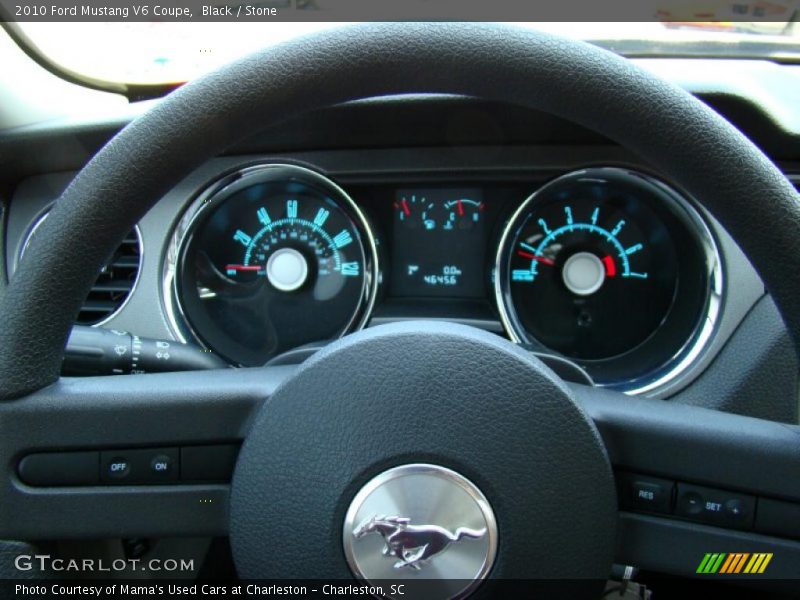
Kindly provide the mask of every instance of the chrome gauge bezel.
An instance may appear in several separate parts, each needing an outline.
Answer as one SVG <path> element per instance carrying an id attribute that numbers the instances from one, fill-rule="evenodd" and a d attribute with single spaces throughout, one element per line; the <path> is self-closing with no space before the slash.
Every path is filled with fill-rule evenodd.
<path id="1" fill-rule="evenodd" d="M 208 213 L 214 210 L 226 197 L 225 193 L 232 185 L 270 170 L 279 170 L 311 181 L 318 186 L 330 188 L 344 203 L 360 232 L 364 246 L 365 263 L 363 295 L 356 310 L 339 337 L 364 328 L 372 313 L 377 296 L 379 276 L 379 264 L 376 239 L 372 229 L 363 212 L 346 191 L 329 178 L 314 170 L 294 164 L 271 162 L 253 164 L 224 175 L 204 188 L 189 205 L 174 228 L 166 249 L 161 280 L 162 304 L 169 328 L 176 339 L 184 343 L 191 341 L 200 345 L 203 349 L 214 352 L 192 325 L 183 308 L 178 287 L 178 274 L 181 267 L 183 254 L 194 231 Z"/>
<path id="2" fill-rule="evenodd" d="M 566 173 L 546 183 L 535 191 L 515 210 L 503 228 L 494 263 L 494 294 L 499 316 L 506 334 L 514 343 L 524 343 L 532 340 L 539 342 L 521 327 L 510 298 L 510 283 L 506 268 L 510 259 L 509 245 L 523 217 L 552 186 L 590 171 L 643 179 L 657 187 L 674 201 L 667 209 L 685 224 L 690 232 L 699 243 L 705 260 L 706 298 L 704 307 L 690 336 L 672 356 L 658 368 L 638 375 L 628 381 L 599 384 L 619 390 L 629 395 L 656 395 L 670 386 L 680 378 L 688 374 L 710 344 L 717 329 L 724 293 L 722 259 L 715 239 L 700 209 L 694 202 L 671 186 L 653 176 L 643 172 L 621 167 L 591 167 Z"/>
<path id="3" fill-rule="evenodd" d="M 136 290 L 142 274 L 144 257 L 144 245 L 140 228 L 137 223 L 132 229 L 136 237 L 139 253 L 139 265 L 129 291 L 122 303 L 106 316 L 100 320 L 92 323 L 86 326 L 93 327 L 101 327 L 107 324 L 112 320 L 126 307 Z M 16 270 L 34 234 L 43 223 L 50 213 L 53 207 L 51 205 L 41 212 L 27 232 L 23 241 L 20 245 L 14 268 Z"/>

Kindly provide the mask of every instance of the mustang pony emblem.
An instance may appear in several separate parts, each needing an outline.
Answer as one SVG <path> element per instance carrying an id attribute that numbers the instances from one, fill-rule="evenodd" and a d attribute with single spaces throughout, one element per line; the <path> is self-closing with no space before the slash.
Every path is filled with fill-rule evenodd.
<path id="1" fill-rule="evenodd" d="M 372 516 L 360 524 L 353 532 L 353 536 L 358 539 L 372 533 L 377 533 L 383 536 L 385 544 L 382 555 L 399 559 L 394 565 L 395 569 L 407 567 L 419 570 L 422 562 L 428 560 L 445 550 L 451 543 L 459 541 L 463 538 L 480 539 L 486 534 L 486 527 L 478 530 L 461 527 L 452 532 L 442 527 L 434 525 L 410 525 L 410 518 L 397 516 Z"/>

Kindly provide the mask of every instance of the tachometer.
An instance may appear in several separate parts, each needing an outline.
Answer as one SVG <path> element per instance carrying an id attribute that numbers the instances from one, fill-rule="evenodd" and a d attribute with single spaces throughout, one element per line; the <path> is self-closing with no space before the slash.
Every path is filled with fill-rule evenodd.
<path id="1" fill-rule="evenodd" d="M 374 241 L 362 214 L 344 191 L 327 178 L 307 169 L 290 165 L 263 165 L 242 171 L 196 203 L 178 252 L 178 265 L 175 276 L 175 294 L 184 317 L 194 337 L 233 363 L 248 366 L 260 365 L 280 353 L 311 342 L 335 338 L 363 325 L 374 298 L 377 281 L 377 259 Z"/>
<path id="2" fill-rule="evenodd" d="M 501 316 L 513 339 L 564 355 L 580 363 L 601 383 L 632 390 L 665 374 L 691 343 L 707 317 L 718 260 L 710 235 L 695 211 L 677 193 L 651 177 L 620 169 L 596 168 L 565 175 L 543 187 L 521 206 L 506 229 L 497 259 L 496 288 Z"/>

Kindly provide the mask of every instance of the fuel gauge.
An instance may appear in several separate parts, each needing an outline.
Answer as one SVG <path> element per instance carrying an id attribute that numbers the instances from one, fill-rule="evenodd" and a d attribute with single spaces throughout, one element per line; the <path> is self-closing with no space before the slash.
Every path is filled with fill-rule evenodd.
<path id="1" fill-rule="evenodd" d="M 397 220 L 405 226 L 414 229 L 422 229 L 430 231 L 436 230 L 441 224 L 436 211 L 436 203 L 428 199 L 426 195 L 415 193 L 400 193 L 394 205 Z"/>

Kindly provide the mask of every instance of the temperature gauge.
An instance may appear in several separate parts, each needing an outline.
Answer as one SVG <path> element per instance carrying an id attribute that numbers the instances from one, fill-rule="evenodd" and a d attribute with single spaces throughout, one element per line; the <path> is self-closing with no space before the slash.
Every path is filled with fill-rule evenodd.
<path id="1" fill-rule="evenodd" d="M 481 221 L 484 206 L 482 202 L 473 199 L 465 198 L 451 200 L 444 202 L 444 210 L 446 217 L 443 228 L 446 230 L 470 230 L 477 226 Z"/>

